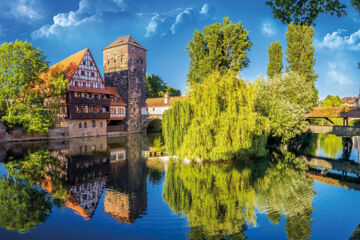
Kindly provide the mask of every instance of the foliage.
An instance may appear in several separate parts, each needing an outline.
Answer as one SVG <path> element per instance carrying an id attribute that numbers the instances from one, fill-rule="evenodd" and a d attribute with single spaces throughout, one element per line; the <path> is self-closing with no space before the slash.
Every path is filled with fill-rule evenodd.
<path id="1" fill-rule="evenodd" d="M 21 233 L 34 229 L 36 225 L 45 222 L 51 211 L 51 203 L 48 195 L 38 187 L 24 180 L 11 178 L 6 178 L 4 175 L 0 180 L 0 226 L 5 228 L 10 231 L 17 231 Z"/>
<path id="2" fill-rule="evenodd" d="M 311 82 L 312 86 L 313 96 L 313 105 L 315 106 L 317 102 L 318 98 L 318 92 L 316 89 L 314 84 L 318 77 L 315 73 L 314 67 L 315 61 L 314 54 L 315 48 L 312 42 L 313 40 L 314 30 L 311 26 L 291 24 L 288 27 L 288 32 L 286 33 L 287 47 L 286 51 L 287 57 L 286 59 L 289 65 L 286 67 L 287 71 L 293 71 L 305 77 L 307 82 Z"/>
<path id="3" fill-rule="evenodd" d="M 360 0 L 351 0 L 351 3 L 356 10 L 360 13 Z"/>
<path id="4" fill-rule="evenodd" d="M 321 107 L 325 107 L 342 106 L 343 104 L 343 103 L 342 99 L 338 96 L 327 95 L 327 97 L 322 101 L 321 102 Z"/>
<path id="5" fill-rule="evenodd" d="M 146 97 L 149 98 L 164 97 L 164 95 L 167 91 L 169 94 L 169 96 L 181 96 L 181 91 L 166 85 L 166 83 L 158 76 L 153 74 L 151 75 L 146 75 Z"/>
<path id="6" fill-rule="evenodd" d="M 171 109 L 167 110 L 164 115 L 162 125 L 164 139 L 166 146 L 168 154 L 173 155 L 179 150 L 183 142 L 184 137 L 193 118 L 193 108 L 191 104 L 190 104 L 188 100 L 183 100 L 181 101 L 177 101 L 173 103 Z"/>
<path id="7" fill-rule="evenodd" d="M 46 106 L 46 100 L 49 102 L 59 102 L 52 98 L 63 94 L 67 88 L 67 82 L 64 78 L 64 75 L 59 73 L 43 79 L 40 75 L 47 72 L 47 63 L 41 50 L 33 47 L 30 43 L 17 41 L 16 42 L 4 43 L 0 46 L 0 93 L 1 119 L 5 124 L 9 128 L 21 127 L 29 133 L 35 133 L 46 134 L 54 116 L 51 110 L 54 105 Z"/>
<path id="8" fill-rule="evenodd" d="M 201 83 L 205 77 L 214 71 L 223 71 L 229 69 L 235 72 L 238 72 L 249 64 L 249 60 L 247 57 L 247 52 L 252 45 L 248 36 L 249 32 L 244 28 L 241 22 L 234 24 L 230 21 L 228 17 L 225 17 L 222 24 L 217 22 L 209 26 L 205 26 L 202 32 L 196 30 L 193 35 L 193 40 L 189 42 L 189 46 L 187 48 L 189 51 L 190 63 L 188 77 L 189 86 L 192 87 L 192 83 Z"/>
<path id="9" fill-rule="evenodd" d="M 165 113 L 163 122 L 164 136 L 165 142 L 170 154 L 174 153 L 180 157 L 192 159 L 215 160 L 227 160 L 245 155 L 262 156 L 266 154 L 265 146 L 267 141 L 267 135 L 269 131 L 269 126 L 267 118 L 263 117 L 255 111 L 255 106 L 257 87 L 238 78 L 231 70 L 223 74 L 216 72 L 205 78 L 202 83 L 194 83 L 191 91 L 185 104 L 181 103 L 178 106 Z M 185 116 L 179 112 L 179 106 L 189 106 Z"/>
<path id="10" fill-rule="evenodd" d="M 258 88 L 256 108 L 262 115 L 268 117 L 270 121 L 270 130 L 271 136 L 280 138 L 284 142 L 285 142 L 301 133 L 304 128 L 307 124 L 305 116 L 305 113 L 310 110 L 312 103 L 312 82 L 306 81 L 304 77 L 294 72 L 289 72 L 281 75 L 277 75 L 272 78 L 268 79 L 261 78 L 257 80 L 259 88 Z"/>
<path id="11" fill-rule="evenodd" d="M 287 24 L 293 23 L 297 24 L 306 25 L 315 25 L 315 21 L 319 14 L 324 13 L 326 14 L 329 13 L 338 17 L 346 16 L 347 14 L 345 10 L 346 5 L 341 3 L 339 0 L 275 0 L 267 0 L 266 5 L 270 7 L 275 18 L 279 19 L 282 23 Z M 358 0 L 352 0 L 352 5 L 358 10 L 359 5 Z"/>
<path id="12" fill-rule="evenodd" d="M 274 42 L 269 46 L 268 50 L 269 62 L 267 66 L 267 76 L 270 78 L 277 74 L 280 74 L 283 67 L 282 61 L 283 55 L 282 48 L 280 42 Z"/>
<path id="13" fill-rule="evenodd" d="M 162 147 L 163 143 L 160 136 L 158 138 L 157 136 L 154 140 L 154 147 L 153 147 L 155 151 L 160 151 L 164 148 Z"/>

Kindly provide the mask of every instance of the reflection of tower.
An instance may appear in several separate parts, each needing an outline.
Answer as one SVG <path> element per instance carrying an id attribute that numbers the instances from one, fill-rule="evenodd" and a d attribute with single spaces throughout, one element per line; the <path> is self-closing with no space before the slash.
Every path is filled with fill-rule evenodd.
<path id="1" fill-rule="evenodd" d="M 121 161 L 111 162 L 111 169 L 112 171 L 110 180 L 107 184 L 104 203 L 105 212 L 111 214 L 119 222 L 133 223 L 140 215 L 146 211 L 147 205 L 146 180 L 146 167 L 145 160 L 141 158 L 141 136 L 135 135 L 129 135 L 127 139 L 126 151 L 127 159 Z M 110 152 L 114 149 L 110 148 Z M 117 147 L 114 151 L 118 151 Z"/>

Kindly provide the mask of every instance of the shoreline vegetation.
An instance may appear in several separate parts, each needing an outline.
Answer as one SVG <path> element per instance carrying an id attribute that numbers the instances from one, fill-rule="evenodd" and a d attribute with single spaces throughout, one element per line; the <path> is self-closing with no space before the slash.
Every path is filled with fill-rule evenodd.
<path id="1" fill-rule="evenodd" d="M 198 159 L 212 161 L 228 160 L 246 157 L 263 157 L 268 153 L 267 146 L 268 142 L 276 142 L 280 144 L 287 144 L 295 137 L 300 134 L 307 124 L 305 114 L 315 105 L 318 98 L 314 82 L 317 77 L 314 71 L 314 47 L 312 43 L 314 32 L 312 26 L 290 24 L 286 36 L 288 45 L 286 50 L 288 66 L 282 73 L 282 50 L 278 42 L 275 51 L 271 45 L 269 51 L 268 78 L 260 77 L 253 83 L 242 79 L 239 72 L 250 63 L 246 53 L 252 45 L 248 36 L 249 32 L 242 26 L 241 22 L 234 24 L 225 16 L 223 23 L 218 23 L 205 27 L 202 32 L 195 31 L 193 38 L 189 43 L 190 68 L 188 76 L 188 87 L 187 98 L 174 104 L 163 116 L 163 131 L 164 139 L 168 153 L 184 159 L 194 160 Z"/>

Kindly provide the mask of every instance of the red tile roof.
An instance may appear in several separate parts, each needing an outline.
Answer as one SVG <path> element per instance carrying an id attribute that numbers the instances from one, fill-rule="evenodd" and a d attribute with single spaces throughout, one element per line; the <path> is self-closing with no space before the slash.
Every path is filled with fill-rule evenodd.
<path id="1" fill-rule="evenodd" d="M 146 99 L 146 106 L 149 107 L 154 107 L 169 106 L 173 103 L 177 101 L 181 100 L 185 98 L 185 96 L 179 96 L 177 97 L 169 97 L 169 101 L 166 103 L 164 102 L 165 98 L 150 98 Z"/>

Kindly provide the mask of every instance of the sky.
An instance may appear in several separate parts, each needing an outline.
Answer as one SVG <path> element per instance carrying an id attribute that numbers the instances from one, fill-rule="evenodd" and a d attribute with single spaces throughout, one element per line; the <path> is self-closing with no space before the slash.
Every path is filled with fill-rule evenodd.
<path id="1" fill-rule="evenodd" d="M 189 67 L 189 57 L 186 48 L 195 30 L 202 30 L 204 26 L 217 22 L 221 22 L 224 16 L 228 16 L 233 23 L 241 21 L 244 27 L 250 32 L 249 37 L 253 45 L 248 54 L 250 61 L 249 67 L 241 71 L 242 77 L 246 80 L 252 81 L 261 76 L 265 76 L 268 59 L 267 51 L 269 44 L 275 41 L 281 41 L 284 53 L 284 65 L 286 65 L 285 54 L 286 45 L 285 34 L 288 26 L 274 19 L 270 8 L 265 5 L 265 0 L 209 0 L 205 1 L 187 0 L 66 0 L 59 1 L 39 0 L 0 0 L 0 43 L 18 40 L 31 42 L 34 46 L 42 49 L 51 65 L 85 48 L 89 48 L 101 73 L 103 73 L 102 49 L 121 36 L 130 35 L 136 39 L 141 45 L 147 49 L 147 74 L 154 74 L 158 75 L 171 86 L 180 89 L 185 94 L 187 74 Z M 341 0 L 347 7 L 348 16 L 340 18 L 328 15 L 321 15 L 316 21 L 314 40 L 316 61 L 315 70 L 319 77 L 316 84 L 321 100 L 329 94 L 342 96 L 358 96 L 360 85 L 360 69 L 356 68 L 360 60 L 360 16 L 350 4 L 350 0 Z"/>

